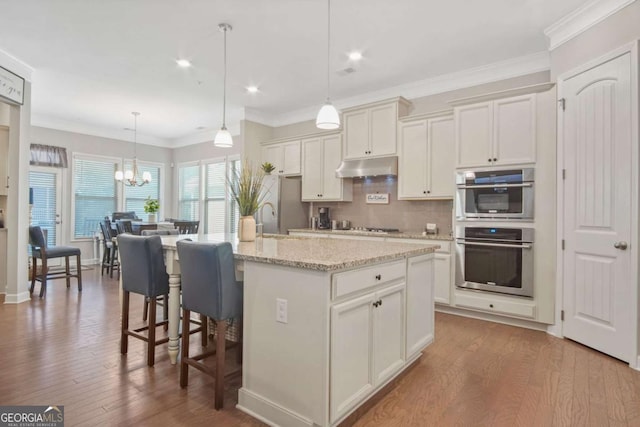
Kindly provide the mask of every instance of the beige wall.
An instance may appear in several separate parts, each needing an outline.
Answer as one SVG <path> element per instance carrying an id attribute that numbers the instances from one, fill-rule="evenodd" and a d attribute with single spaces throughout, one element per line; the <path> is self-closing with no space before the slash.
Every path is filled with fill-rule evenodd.
<path id="1" fill-rule="evenodd" d="M 243 143 L 243 157 L 247 160 L 256 164 L 261 162 L 261 142 L 267 141 L 274 138 L 273 133 L 273 128 L 269 126 L 247 120 L 242 120 L 241 124 Z"/>
<path id="2" fill-rule="evenodd" d="M 551 52 L 551 75 L 555 82 L 558 76 L 623 45 L 632 41 L 640 39 L 640 1 L 636 1 L 569 41 L 561 45 Z"/>

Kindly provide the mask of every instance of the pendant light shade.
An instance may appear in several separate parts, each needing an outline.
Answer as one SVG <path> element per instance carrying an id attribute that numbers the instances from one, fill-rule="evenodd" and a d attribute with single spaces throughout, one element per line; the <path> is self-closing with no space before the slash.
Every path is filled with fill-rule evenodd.
<path id="1" fill-rule="evenodd" d="M 330 33 L 331 26 L 330 21 L 331 11 L 330 0 L 327 0 L 328 6 L 327 10 L 328 14 L 327 25 L 328 23 L 327 52 L 327 99 L 325 103 L 321 108 L 316 119 L 316 128 L 328 130 L 338 129 L 340 126 L 340 116 L 338 110 L 333 105 L 330 100 Z"/>
<path id="2" fill-rule="evenodd" d="M 340 127 L 340 119 L 338 110 L 333 105 L 328 99 L 327 101 L 321 108 L 317 116 L 316 120 L 316 124 L 317 128 L 321 129 L 330 130 L 336 129 Z"/>
<path id="3" fill-rule="evenodd" d="M 226 127 L 226 86 L 227 64 L 227 56 L 226 49 L 227 43 L 226 41 L 227 31 L 233 30 L 230 24 L 222 23 L 218 25 L 220 31 L 224 32 L 224 66 L 223 89 L 223 114 L 222 127 L 217 133 L 214 140 L 214 147 L 228 148 L 233 146 L 232 136 Z"/>

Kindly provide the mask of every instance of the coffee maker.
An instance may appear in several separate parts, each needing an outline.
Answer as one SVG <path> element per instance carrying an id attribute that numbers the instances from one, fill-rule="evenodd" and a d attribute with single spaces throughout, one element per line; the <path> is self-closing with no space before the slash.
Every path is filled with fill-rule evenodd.
<path id="1" fill-rule="evenodd" d="M 331 227 L 331 220 L 329 214 L 329 208 L 327 207 L 319 207 L 319 216 L 318 229 L 330 229 Z"/>

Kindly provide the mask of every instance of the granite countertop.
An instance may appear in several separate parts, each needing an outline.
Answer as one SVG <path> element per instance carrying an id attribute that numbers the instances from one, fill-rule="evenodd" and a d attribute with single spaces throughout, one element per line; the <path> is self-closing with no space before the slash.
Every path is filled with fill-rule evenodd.
<path id="1" fill-rule="evenodd" d="M 344 239 L 345 240 L 323 239 L 265 234 L 263 238 L 258 237 L 255 242 L 238 242 L 236 235 L 212 234 L 200 235 L 161 236 L 164 248 L 168 250 L 175 250 L 177 241 L 186 238 L 201 242 L 220 242 L 227 241 L 232 244 L 235 259 L 260 262 L 313 270 L 326 271 L 333 271 L 383 262 L 404 257 L 433 253 L 440 246 L 434 245 L 418 245 L 407 243 L 390 242 L 380 245 L 375 242 Z"/>
<path id="2" fill-rule="evenodd" d="M 333 230 L 293 229 L 289 229 L 288 232 L 298 232 L 324 234 L 334 234 L 358 236 L 368 236 L 384 238 L 389 237 L 394 238 L 428 240 L 434 240 L 453 241 L 453 237 L 448 234 L 436 234 L 424 235 L 419 232 L 392 232 L 386 233 L 352 230 Z"/>

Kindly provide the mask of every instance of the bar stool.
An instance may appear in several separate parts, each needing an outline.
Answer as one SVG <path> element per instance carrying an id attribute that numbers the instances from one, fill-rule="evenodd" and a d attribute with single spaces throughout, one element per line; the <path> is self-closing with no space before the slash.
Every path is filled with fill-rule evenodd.
<path id="1" fill-rule="evenodd" d="M 144 236 L 158 235 L 162 236 L 175 235 L 179 235 L 178 229 L 154 230 L 146 229 L 141 231 L 141 235 Z M 162 302 L 164 318 L 166 321 L 168 318 L 168 305 L 163 302 L 168 300 L 168 295 L 164 295 L 157 298 L 156 302 L 159 304 Z M 143 321 L 146 321 L 148 316 L 149 300 L 145 298 L 145 303 L 143 311 Z"/>
<path id="2" fill-rule="evenodd" d="M 119 234 L 117 238 L 120 255 L 120 265 L 122 277 L 123 294 L 121 337 L 121 353 L 126 354 L 128 350 L 128 337 L 131 336 L 147 342 L 147 366 L 153 366 L 155 359 L 155 346 L 168 342 L 168 337 L 156 340 L 156 326 L 168 324 L 167 320 L 156 323 L 156 298 L 163 295 L 167 295 L 169 291 L 169 279 L 165 266 L 161 240 L 160 236 L 138 236 L 127 234 Z M 148 325 L 133 330 L 129 330 L 129 301 L 131 292 L 143 295 L 148 300 L 150 305 Z M 139 333 L 148 330 L 147 336 Z"/>
<path id="3" fill-rule="evenodd" d="M 235 280 L 235 267 L 231 244 L 226 242 L 218 244 L 177 241 L 177 248 L 181 269 L 183 319 L 189 319 L 192 311 L 204 316 L 201 320 L 206 325 L 206 317 L 216 320 L 216 349 L 194 356 L 189 356 L 189 334 L 183 326 L 182 339 L 182 354 L 180 372 L 180 384 L 184 389 L 188 384 L 188 369 L 190 365 L 215 378 L 214 406 L 216 410 L 222 409 L 224 398 L 225 358 L 226 349 L 238 346 L 238 361 L 241 362 L 242 341 L 227 346 L 225 338 L 228 319 L 237 319 L 242 329 L 242 283 Z M 216 355 L 216 366 L 215 371 L 198 361 L 214 354 Z M 226 377 L 240 373 L 241 368 L 227 374 Z"/>

